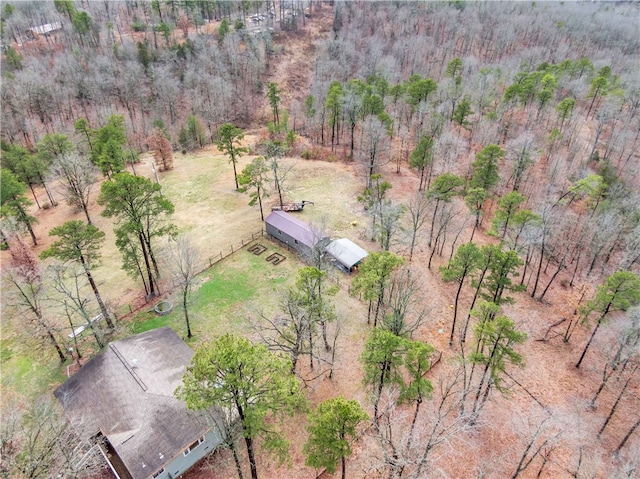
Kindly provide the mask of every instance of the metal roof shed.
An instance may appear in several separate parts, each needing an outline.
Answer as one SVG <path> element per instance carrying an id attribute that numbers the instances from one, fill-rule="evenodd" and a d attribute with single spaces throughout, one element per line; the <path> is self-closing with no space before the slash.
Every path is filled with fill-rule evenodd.
<path id="1" fill-rule="evenodd" d="M 305 254 L 311 253 L 318 243 L 326 242 L 329 239 L 319 231 L 316 230 L 306 223 L 283 211 L 274 211 L 265 219 L 265 227 L 268 234 L 284 243 L 300 253 Z"/>
<path id="2" fill-rule="evenodd" d="M 368 253 L 362 248 L 348 239 L 343 238 L 332 241 L 326 248 L 325 251 L 339 263 L 350 273 L 355 266 L 368 256 Z"/>

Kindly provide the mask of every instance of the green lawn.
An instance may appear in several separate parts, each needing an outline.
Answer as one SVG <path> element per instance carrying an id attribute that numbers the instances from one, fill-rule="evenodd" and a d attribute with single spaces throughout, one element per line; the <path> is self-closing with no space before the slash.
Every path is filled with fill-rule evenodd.
<path id="1" fill-rule="evenodd" d="M 3 338 L 0 347 L 2 353 L 0 363 L 0 375 L 2 387 L 2 396 L 8 393 L 12 393 L 26 397 L 36 397 L 46 392 L 66 380 L 66 365 L 61 365 L 58 358 L 44 352 L 46 346 L 36 346 L 33 341 L 26 339 L 19 341 L 14 338 Z"/>
<path id="2" fill-rule="evenodd" d="M 302 265 L 294 256 L 265 239 L 259 240 L 268 249 L 261 255 L 257 256 L 244 249 L 221 261 L 199 276 L 188 306 L 192 332 L 196 343 L 229 332 L 249 333 L 249 317 L 257 315 L 259 311 L 272 312 L 277 305 L 279 291 L 295 280 L 296 272 Z M 163 326 L 169 326 L 186 339 L 186 326 L 181 293 L 175 290 L 169 297 L 174 305 L 173 311 L 165 316 L 159 316 L 152 312 L 145 311 L 134 316 L 131 321 L 130 332 L 137 333 Z M 275 266 L 265 260 L 269 254 L 276 251 L 288 257 L 285 261 Z"/>

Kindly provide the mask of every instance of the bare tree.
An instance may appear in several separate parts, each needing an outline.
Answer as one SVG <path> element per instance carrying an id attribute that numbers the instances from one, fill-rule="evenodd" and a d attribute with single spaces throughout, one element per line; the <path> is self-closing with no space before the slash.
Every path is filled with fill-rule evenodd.
<path id="1" fill-rule="evenodd" d="M 520 458 L 511 479 L 517 479 L 533 462 L 536 458 L 541 457 L 542 463 L 538 471 L 537 477 L 540 477 L 552 452 L 557 446 L 563 431 L 555 424 L 554 417 L 548 413 L 541 421 L 533 418 L 531 414 L 524 414 L 521 416 L 516 414 L 515 417 L 526 417 L 528 433 L 525 433 L 527 438 Z"/>
<path id="2" fill-rule="evenodd" d="M 57 292 L 57 295 L 50 295 L 48 299 L 61 306 L 69 322 L 71 331 L 71 335 L 77 356 L 76 359 L 79 361 L 81 357 L 78 341 L 78 336 L 75 332 L 77 324 L 75 320 L 78 316 L 81 320 L 81 325 L 86 325 L 91 331 L 97 344 L 98 348 L 103 349 L 104 345 L 98 325 L 90 319 L 93 317 L 89 314 L 87 309 L 90 304 L 89 300 L 82 290 L 87 286 L 86 281 L 86 276 L 83 271 L 78 270 L 77 266 L 72 262 L 67 262 L 63 263 L 54 263 L 47 268 L 47 279 L 53 290 Z"/>
<path id="3" fill-rule="evenodd" d="M 393 238 L 400 229 L 401 226 L 399 221 L 405 210 L 404 205 L 396 203 L 391 200 L 384 200 L 380 206 L 378 213 L 379 220 L 376 224 L 374 231 L 382 248 L 386 251 L 390 250 Z"/>
<path id="4" fill-rule="evenodd" d="M 44 479 L 52 477 L 74 477 L 79 479 L 97 474 L 105 466 L 97 446 L 79 438 L 75 430 L 82 430 L 82 424 L 76 424 L 74 428 L 60 414 L 56 405 L 48 401 L 37 400 L 26 409 L 14 404 L 8 408 L 9 415 L 3 419 L 0 467 L 10 477 L 36 479 Z"/>
<path id="5" fill-rule="evenodd" d="M 417 417 L 404 408 L 398 400 L 400 390 L 390 389 L 386 392 L 386 396 L 382 402 L 385 406 L 377 426 L 368 440 L 372 441 L 367 449 L 373 455 L 370 467 L 389 478 L 399 478 L 405 476 L 413 478 L 423 477 L 424 471 L 434 464 L 440 447 L 445 447 L 470 428 L 467 416 L 460 415 L 460 408 L 462 380 L 461 368 L 457 367 L 451 370 L 446 370 L 440 374 L 435 382 L 432 397 L 424 401 Z M 407 427 L 412 418 L 416 421 L 414 428 Z"/>
<path id="6" fill-rule="evenodd" d="M 278 195 L 279 205 L 282 210 L 284 206 L 283 196 L 284 197 L 288 190 L 288 177 L 295 167 L 294 163 L 286 164 L 277 154 L 271 157 L 267 157 L 271 171 L 275 189 Z"/>
<path id="7" fill-rule="evenodd" d="M 431 248 L 431 251 L 428 262 L 428 267 L 430 270 L 431 266 L 432 260 L 436 252 L 439 252 L 440 256 L 445 243 L 448 230 L 451 225 L 453 220 L 460 214 L 460 211 L 454 203 L 449 203 L 445 202 L 434 217 L 433 230 L 433 240 Z"/>
<path id="8" fill-rule="evenodd" d="M 418 192 L 415 196 L 412 197 L 407 206 L 408 217 L 410 224 L 410 239 L 409 262 L 411 262 L 419 231 L 423 227 L 427 220 L 429 211 L 428 209 L 429 203 L 426 197 L 422 192 Z"/>
<path id="9" fill-rule="evenodd" d="M 374 116 L 368 116 L 363 122 L 360 133 L 359 154 L 360 162 L 365 166 L 366 188 L 372 188 L 372 176 L 380 171 L 378 170 L 390 161 L 389 154 L 391 145 L 389 136 L 386 128 L 378 118 Z"/>
<path id="10" fill-rule="evenodd" d="M 602 372 L 602 377 L 601 382 L 590 403 L 590 408 L 595 409 L 597 400 L 611 379 L 615 377 L 620 377 L 631 361 L 640 359 L 640 308 L 635 307 L 626 312 L 629 323 L 619 334 L 616 340 L 617 348 L 613 349 L 608 349 L 605 351 L 606 359 Z"/>
<path id="11" fill-rule="evenodd" d="M 420 292 L 423 286 L 419 280 L 408 268 L 403 268 L 393 272 L 385 298 L 384 313 L 381 326 L 399 336 L 407 337 L 411 338 L 413 333 L 418 329 L 428 314 L 428 310 L 422 306 L 419 297 Z"/>
<path id="12" fill-rule="evenodd" d="M 629 369 L 626 373 L 627 377 L 616 398 L 603 424 L 597 433 L 597 437 L 600 438 L 602 434 L 610 422 L 616 412 L 618 407 L 626 392 L 633 380 L 638 378 L 640 375 L 636 374 L 640 371 L 640 363 L 632 363 Z"/>
<path id="13" fill-rule="evenodd" d="M 55 350 L 62 363 L 67 359 L 57 335 L 57 331 L 55 326 L 45 314 L 44 306 L 45 292 L 40 265 L 35 257 L 20 239 L 16 246 L 12 248 L 13 264 L 5 271 L 4 278 L 8 287 L 6 300 L 17 308 L 22 318 L 28 318 L 28 322 L 32 324 L 32 332 L 37 337 L 41 336 L 47 339 Z"/>
<path id="14" fill-rule="evenodd" d="M 68 204 L 77 208 L 83 211 L 86 217 L 88 224 L 93 224 L 89 215 L 89 203 L 91 191 L 96 180 L 96 176 L 97 170 L 89 159 L 74 153 L 70 153 L 53 158 L 50 168 L 50 171 L 60 182 L 63 188 L 62 193 Z"/>
<path id="15" fill-rule="evenodd" d="M 181 235 L 170 246 L 167 260 L 170 272 L 171 272 L 173 285 L 179 289 L 181 297 L 187 330 L 187 337 L 192 338 L 192 334 L 188 308 L 190 297 L 201 260 L 201 255 L 199 251 L 187 236 Z"/>

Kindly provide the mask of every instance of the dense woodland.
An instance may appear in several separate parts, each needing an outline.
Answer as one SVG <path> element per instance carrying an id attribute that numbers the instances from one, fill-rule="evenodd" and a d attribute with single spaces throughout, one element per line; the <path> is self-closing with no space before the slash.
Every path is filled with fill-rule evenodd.
<path id="1" fill-rule="evenodd" d="M 162 195 L 160 185 L 133 174 L 139 155 L 152 149 L 158 170 L 171 170 L 173 152 L 198 150 L 214 143 L 233 163 L 236 189 L 262 206 L 266 185 L 274 183 L 281 206 L 286 169 L 277 161 L 284 155 L 352 164 L 363 180 L 359 202 L 370 218 L 366 236 L 378 245 L 352 281 L 350 293 L 368 303 L 367 323 L 372 327 L 360 358 L 369 404 L 336 397 L 310 412 L 305 465 L 335 472 L 357 442 L 369 467 L 361 477 L 517 477 L 632 478 L 640 474 L 640 146 L 639 5 L 632 2 L 514 2 L 198 1 L 82 1 L 2 2 L 2 242 L 11 252 L 12 266 L 3 265 L 4 288 L 31 318 L 35 330 L 63 361 L 69 359 L 43 314 L 43 289 L 55 289 L 88 321 L 89 315 L 76 288 L 81 280 L 111 329 L 112 317 L 92 277 L 105 234 L 92 225 L 88 204 L 93 186 L 104 217 L 113 218 L 116 243 L 126 269 L 149 297 L 155 296 L 163 264 L 156 256 L 161 239 L 177 235 L 170 218 L 175 206 Z M 232 448 L 238 475 L 258 476 L 251 437 L 266 450 L 287 450 L 278 434 L 261 436 L 261 425 L 305 403 L 285 371 L 304 376 L 299 357 L 324 358 L 330 349 L 326 325 L 335 321 L 331 287 L 326 283 L 323 262 L 313 257 L 284 298 L 285 323 L 264 321 L 260 337 L 271 352 L 228 335 L 196 353 L 224 374 L 231 374 L 221 351 L 266 368 L 261 377 L 237 378 L 236 389 L 249 391 L 275 370 L 288 378 L 242 429 Z M 547 317 L 541 342 L 567 343 L 585 337 L 572 368 L 579 370 L 590 355 L 590 399 L 570 410 L 546 405 L 511 375 L 529 362 L 526 345 L 533 341 L 526 308 L 545 308 L 554 292 L 581 291 L 571 318 Z M 416 272 L 451 288 L 448 346 L 439 375 L 429 372 L 435 348 L 416 337 L 429 321 L 427 312 L 415 312 Z M 16 450 L 33 442 L 38 423 L 49 437 L 66 437 L 43 405 L 2 430 L 2 473 L 15 477 L 48 477 L 50 469 L 36 466 Z M 52 183 L 65 185 L 64 199 L 85 214 L 86 221 L 70 221 L 51 230 L 59 239 L 40 256 L 78 263 L 72 274 L 60 267 L 50 284 L 44 285 L 39 264 L 27 243 L 37 244 L 33 211 L 58 206 Z M 195 361 L 178 395 L 196 410 L 211 402 Z M 188 328 L 187 300 L 195 272 L 185 244 L 174 253 Z M 254 148 L 261 156 L 236 173 L 236 157 L 250 153 L 239 143 L 247 129 L 263 129 L 263 141 Z M 489 450 L 478 431 L 494 422 L 509 428 L 503 450 Z M 275 75 L 294 46 L 304 45 L 307 63 L 290 65 L 283 79 Z M 417 179 L 415 192 L 398 192 L 392 176 L 410 171 Z M 519 398 L 508 420 L 491 402 Z M 59 22 L 61 28 L 48 34 L 26 34 L 31 27 Z M 70 454 L 69 444 L 51 440 L 45 449 Z M 314 43 L 304 41 L 312 25 L 322 34 Z M 215 401 L 238 404 L 238 399 L 221 391 Z M 417 243 L 426 244 L 427 256 L 417 256 Z M 78 478 L 92 469 L 74 470 L 64 472 Z M 106 338 L 92 330 L 99 349 Z M 297 391 L 283 400 L 282 390 Z"/>

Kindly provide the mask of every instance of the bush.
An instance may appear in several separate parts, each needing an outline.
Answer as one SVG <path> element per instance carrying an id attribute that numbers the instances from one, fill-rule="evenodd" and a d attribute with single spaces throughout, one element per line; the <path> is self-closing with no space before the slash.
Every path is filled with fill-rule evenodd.
<path id="1" fill-rule="evenodd" d="M 137 20 L 131 25 L 131 27 L 134 32 L 143 32 L 147 30 L 147 24 L 144 23 Z"/>

